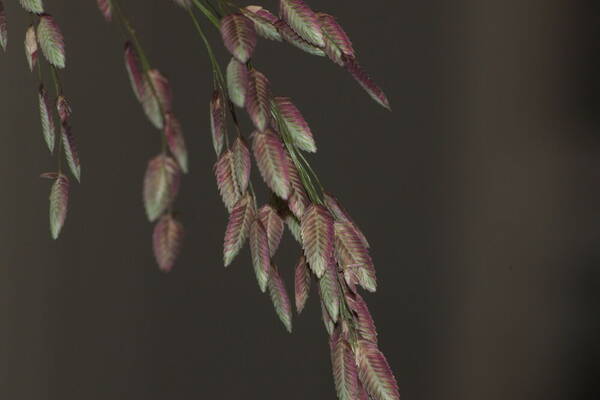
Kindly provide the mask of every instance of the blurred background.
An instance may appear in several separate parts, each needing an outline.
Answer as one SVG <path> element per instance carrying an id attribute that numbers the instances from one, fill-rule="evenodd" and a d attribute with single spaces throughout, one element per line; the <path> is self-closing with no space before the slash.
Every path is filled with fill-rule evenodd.
<path id="1" fill-rule="evenodd" d="M 351 36 L 363 65 L 389 94 L 394 113 L 378 108 L 341 68 L 283 44 L 260 41 L 254 63 L 270 78 L 275 94 L 293 97 L 315 132 L 320 152 L 310 158 L 326 187 L 340 198 L 369 237 L 380 283 L 378 293 L 366 297 L 380 332 L 380 344 L 398 379 L 403 400 L 593 399 L 600 395 L 600 3 L 596 0 L 414 1 L 357 1 L 311 0 L 311 7 L 335 14 Z M 147 161 L 159 151 L 160 137 L 146 120 L 131 91 L 122 62 L 123 34 L 117 24 L 105 24 L 93 1 L 54 0 L 44 2 L 62 28 L 67 43 L 67 68 L 61 79 L 73 109 L 73 126 L 82 159 L 82 185 L 73 185 L 68 221 L 58 242 L 50 240 L 47 221 L 49 183 L 37 176 L 56 167 L 42 140 L 37 108 L 37 76 L 29 73 L 21 43 L 30 18 L 12 1 L 6 1 L 9 20 L 9 51 L 0 57 L 0 176 L 2 220 L 0 232 L 0 398 L 22 400 L 212 398 L 335 399 L 327 343 L 315 292 L 303 314 L 294 318 L 294 334 L 286 334 L 267 297 L 258 291 L 247 249 L 227 271 L 221 265 L 221 246 L 227 216 L 216 191 L 212 170 L 214 159 L 209 131 L 210 65 L 188 16 L 169 1 L 122 1 L 153 63 L 170 78 L 175 94 L 175 111 L 183 124 L 191 157 L 191 173 L 185 177 L 177 205 L 187 230 L 183 252 L 175 269 L 168 276 L 158 271 L 151 252 L 151 225 L 146 220 L 141 201 L 142 179 Z M 288 234 L 276 259 L 291 290 L 293 265 L 299 251 Z M 228 60 L 213 29 L 205 22 L 222 64 Z M 275 0 L 259 2 L 276 11 Z"/>

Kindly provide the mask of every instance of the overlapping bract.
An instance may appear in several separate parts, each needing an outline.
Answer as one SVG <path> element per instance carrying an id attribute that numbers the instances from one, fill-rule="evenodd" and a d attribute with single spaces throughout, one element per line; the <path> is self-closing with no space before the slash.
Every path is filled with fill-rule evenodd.
<path id="1" fill-rule="evenodd" d="M 68 178 L 62 174 L 57 174 L 54 182 L 51 188 L 49 201 L 50 207 L 49 218 L 50 216 L 50 225 L 51 235 L 53 239 L 57 239 L 63 227 L 67 215 L 69 195 L 69 188 L 70 186 Z"/>
<path id="2" fill-rule="evenodd" d="M 345 269 L 351 269 L 356 276 L 357 281 L 363 288 L 372 292 L 376 291 L 376 284 L 375 269 L 367 248 L 353 225 L 349 222 L 335 222 L 335 235 L 336 239 L 335 244 L 336 258 L 339 264 Z"/>
<path id="3" fill-rule="evenodd" d="M 250 227 L 255 217 L 255 211 L 252 197 L 248 193 L 238 200 L 233 208 L 229 217 L 229 221 L 226 230 L 224 242 L 224 260 L 225 266 L 229 266 L 240 251 L 249 235 Z"/>
<path id="4" fill-rule="evenodd" d="M 224 43 L 227 48 L 236 59 L 242 63 L 246 63 L 250 58 L 256 45 L 256 34 L 253 22 L 241 14 L 232 14 L 225 17 L 221 20 L 221 33 Z"/>
<path id="5" fill-rule="evenodd" d="M 76 146 L 75 139 L 73 135 L 71 127 L 66 123 L 61 124 L 61 132 L 63 147 L 65 153 L 65 157 L 68 165 L 71 172 L 80 183 L 81 177 L 81 169 L 78 151 Z"/>
<path id="6" fill-rule="evenodd" d="M 171 271 L 174 265 L 180 251 L 184 234 L 184 227 L 170 214 L 165 214 L 160 219 L 155 226 L 153 234 L 153 246 L 154 254 L 160 269 L 165 272 Z"/>
<path id="7" fill-rule="evenodd" d="M 147 216 L 150 221 L 154 221 L 160 217 L 163 213 L 172 203 L 178 193 L 181 173 L 178 165 L 171 157 L 161 154 L 151 160 L 148 164 L 144 180 L 143 196 L 144 204 Z"/>
<path id="8" fill-rule="evenodd" d="M 330 340 L 331 361 L 332 365 L 334 381 L 339 400 L 359 400 L 359 384 L 357 367 L 354 353 L 349 343 L 344 338 L 340 329 L 338 329 L 331 335 Z"/>
<path id="9" fill-rule="evenodd" d="M 127 72 L 135 95 L 138 101 L 142 101 L 145 94 L 145 80 L 139 60 L 139 57 L 130 41 L 126 41 L 124 48 L 124 59 Z"/>
<path id="10" fill-rule="evenodd" d="M 388 99 L 383 91 L 370 77 L 358 63 L 355 59 L 349 59 L 345 65 L 346 68 L 354 78 L 360 85 L 371 97 L 374 100 L 385 108 L 390 109 L 390 105 Z"/>
<path id="11" fill-rule="evenodd" d="M 272 266 L 268 284 L 269 292 L 277 314 L 290 334 L 292 331 L 292 314 L 291 303 L 284 282 L 276 268 Z"/>
<path id="12" fill-rule="evenodd" d="M 51 153 L 54 151 L 55 141 L 55 127 L 54 122 L 52 118 L 52 113 L 47 92 L 43 85 L 40 85 L 38 94 L 39 102 L 40 117 L 42 129 L 43 136 L 46 143 Z"/>
<path id="13" fill-rule="evenodd" d="M 30 71 L 33 71 L 37 64 L 38 54 L 38 46 L 35 27 L 32 25 L 27 29 L 25 37 L 25 47 L 26 55 Z"/>
<path id="14" fill-rule="evenodd" d="M 325 266 L 324 272 L 319 280 L 321 298 L 331 318 L 334 323 L 338 321 L 340 306 L 341 295 L 338 280 L 338 276 L 335 263 L 331 262 Z"/>
<path id="15" fill-rule="evenodd" d="M 314 12 L 303 0 L 280 0 L 280 17 L 300 36 L 309 43 L 319 47 L 323 47 L 325 43 L 324 42 L 322 31 L 321 31 L 317 15 Z"/>
<path id="16" fill-rule="evenodd" d="M 56 22 L 52 16 L 46 14 L 40 17 L 36 33 L 37 39 L 42 52 L 49 63 L 58 68 L 65 68 L 65 45 L 63 36 Z"/>
<path id="17" fill-rule="evenodd" d="M 181 126 L 179 122 L 172 113 L 167 113 L 165 119 L 165 134 L 169 148 L 181 169 L 184 173 L 188 173 L 188 158 L 187 151 L 183 135 Z"/>
<path id="18" fill-rule="evenodd" d="M 253 135 L 253 151 L 260 172 L 264 180 L 271 190 L 283 199 L 287 199 L 289 195 L 290 191 L 289 166 L 285 148 L 278 136 L 271 130 L 267 130 L 262 132 L 255 132 Z"/>
<path id="19" fill-rule="evenodd" d="M 249 116 L 256 128 L 261 131 L 264 131 L 267 127 L 270 121 L 270 113 L 271 101 L 270 84 L 266 76 L 254 68 L 249 72 L 249 76 L 247 90 L 245 101 L 245 106 Z"/>
<path id="20" fill-rule="evenodd" d="M 304 308 L 309 295 L 310 290 L 311 282 L 310 272 L 307 264 L 305 256 L 301 256 L 295 267 L 295 301 L 297 312 L 301 313 Z"/>
<path id="21" fill-rule="evenodd" d="M 141 104 L 146 115 L 151 123 L 158 129 L 164 129 L 166 115 L 172 112 L 172 91 L 168 79 L 159 71 L 155 69 L 144 70 L 144 68 L 141 64 L 137 52 L 131 43 L 128 40 L 125 44 L 124 53 L 125 66 L 135 95 L 138 100 Z"/>
<path id="22" fill-rule="evenodd" d="M 273 256 L 278 248 L 282 238 L 284 229 L 284 221 L 275 209 L 270 205 L 263 205 L 258 212 L 258 217 L 266 231 L 271 258 Z"/>
<path id="23" fill-rule="evenodd" d="M 320 47 L 314 45 L 304 39 L 296 32 L 283 20 L 276 21 L 276 26 L 283 39 L 288 43 L 312 55 L 319 56 L 325 56 L 324 50 Z"/>
<path id="24" fill-rule="evenodd" d="M 282 41 L 281 35 L 278 31 L 275 25 L 278 20 L 278 18 L 270 12 L 260 6 L 248 6 L 240 10 L 244 15 L 253 22 L 256 33 L 260 36 L 267 39 L 279 41 Z"/>
<path id="25" fill-rule="evenodd" d="M 227 67 L 226 74 L 229 98 L 237 107 L 245 107 L 246 95 L 248 90 L 249 78 L 249 73 L 247 67 L 234 58 L 233 57 Z"/>
<path id="26" fill-rule="evenodd" d="M 292 103 L 290 98 L 282 97 L 275 97 L 274 101 L 285 124 L 293 142 L 299 149 L 311 152 L 316 152 L 316 146 L 313 135 L 311 130 L 298 108 Z"/>
<path id="27" fill-rule="evenodd" d="M 239 190 L 241 193 L 245 192 L 248 188 L 250 180 L 251 168 L 251 156 L 247 145 L 244 139 L 240 137 L 237 137 L 232 146 L 232 156 L 233 160 L 235 177 Z"/>
<path id="28" fill-rule="evenodd" d="M 334 221 L 332 215 L 322 206 L 313 204 L 308 207 L 303 216 L 301 222 L 303 248 L 308 262 L 313 272 L 321 279 L 327 268 L 334 263 Z"/>
<path id="29" fill-rule="evenodd" d="M 223 147 L 226 134 L 226 120 L 224 100 L 219 90 L 214 90 L 210 103 L 210 121 L 213 146 L 218 157 L 221 154 Z"/>
<path id="30" fill-rule="evenodd" d="M 324 45 L 324 51 L 330 59 L 339 65 L 344 66 L 345 62 L 345 57 L 354 58 L 355 56 L 355 51 L 349 37 L 333 16 L 325 13 L 316 13 L 324 36 L 325 47 Z"/>
<path id="31" fill-rule="evenodd" d="M 367 340 L 359 339 L 357 345 L 357 352 L 358 370 L 360 379 L 363 383 L 365 388 L 371 397 L 376 400 L 399 400 L 400 397 L 396 381 L 385 357 L 379 350 L 375 344 Z"/>
<path id="32" fill-rule="evenodd" d="M 255 219 L 251 226 L 249 237 L 250 247 L 253 265 L 259 286 L 262 292 L 266 292 L 271 265 L 271 256 L 269 248 L 269 240 L 265 229 L 260 219 Z"/>
<path id="33" fill-rule="evenodd" d="M 226 150 L 221 156 L 215 165 L 214 169 L 217 185 L 222 199 L 228 211 L 231 211 L 240 198 L 242 193 L 240 192 L 236 177 L 235 165 L 234 162 L 232 150 Z"/>

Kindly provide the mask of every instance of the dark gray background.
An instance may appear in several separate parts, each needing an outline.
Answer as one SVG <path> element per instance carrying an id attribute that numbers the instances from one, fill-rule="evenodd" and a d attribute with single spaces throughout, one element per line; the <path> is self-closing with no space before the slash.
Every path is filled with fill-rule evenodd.
<path id="1" fill-rule="evenodd" d="M 352 37 L 364 65 L 389 94 L 395 112 L 389 113 L 375 105 L 339 67 L 281 44 L 260 42 L 254 63 L 270 77 L 276 94 L 293 97 L 318 136 L 319 153 L 311 159 L 327 188 L 339 196 L 371 240 L 381 288 L 367 298 L 380 331 L 381 345 L 397 376 L 404 400 L 590 399 L 599 396 L 600 214 L 600 10 L 597 1 L 549 0 L 311 1 L 313 8 L 335 13 Z M 187 228 L 185 247 L 175 271 L 168 275 L 159 273 L 151 253 L 151 225 L 146 221 L 141 202 L 141 183 L 146 163 L 159 149 L 159 136 L 146 120 L 130 89 L 122 63 L 122 35 L 117 25 L 105 25 L 93 1 L 46 1 L 48 11 L 55 14 L 66 36 L 68 59 L 63 84 L 74 109 L 73 122 L 82 160 L 82 185 L 74 185 L 67 224 L 59 241 L 49 240 L 47 215 L 49 183 L 37 177 L 55 166 L 42 141 L 36 108 L 36 78 L 28 73 L 21 42 L 29 18 L 9 0 L 9 53 L 0 57 L 0 176 L 2 220 L 0 227 L 0 397 L 14 400 L 238 398 L 265 399 L 334 399 L 327 343 L 314 293 L 306 312 L 294 319 L 294 335 L 285 333 L 268 300 L 257 288 L 246 250 L 228 271 L 220 262 L 226 214 L 214 187 L 207 104 L 211 92 L 209 63 L 187 16 L 168 1 L 123 1 L 154 64 L 170 77 L 175 93 L 175 109 L 184 126 L 191 157 L 191 172 L 185 179 L 177 205 Z M 291 289 L 291 269 L 299 250 L 289 236 L 277 259 Z M 218 44 L 220 62 L 228 60 Z"/>

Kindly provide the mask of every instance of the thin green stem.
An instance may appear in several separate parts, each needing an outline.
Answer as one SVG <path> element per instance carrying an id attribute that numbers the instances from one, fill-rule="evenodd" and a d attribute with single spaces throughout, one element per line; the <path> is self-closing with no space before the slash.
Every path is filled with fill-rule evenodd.
<path id="1" fill-rule="evenodd" d="M 276 105 L 273 103 L 271 109 L 277 123 L 280 134 L 293 162 L 297 169 L 303 184 L 312 202 L 318 204 L 324 205 L 324 190 L 316 174 L 305 158 L 292 141 L 291 136 L 283 119 Z"/>
<path id="2" fill-rule="evenodd" d="M 189 13 L 195 27 L 198 33 L 203 41 L 207 51 L 209 58 L 211 62 L 213 73 L 213 79 L 217 78 L 216 79 L 222 89 L 225 87 L 225 79 L 223 74 L 217 61 L 211 46 L 195 14 L 192 9 L 189 9 Z"/>
<path id="3" fill-rule="evenodd" d="M 57 135 L 57 152 L 58 174 L 62 174 L 62 159 L 63 135 L 62 133 L 64 128 L 61 123 L 60 130 Z M 52 65 L 50 65 L 52 79 L 54 84 L 55 92 L 56 97 L 60 96 L 62 93 L 60 82 L 56 68 Z"/>
<path id="4" fill-rule="evenodd" d="M 205 15 L 214 26 L 218 29 L 220 28 L 220 17 L 216 11 L 216 10 L 213 11 L 208 9 L 200 0 L 193 0 L 194 5 Z"/>

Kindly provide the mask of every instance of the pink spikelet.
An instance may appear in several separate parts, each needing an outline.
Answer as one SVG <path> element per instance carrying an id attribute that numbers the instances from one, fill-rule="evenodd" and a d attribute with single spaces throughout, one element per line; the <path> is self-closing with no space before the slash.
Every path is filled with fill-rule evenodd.
<path id="1" fill-rule="evenodd" d="M 161 271 L 166 272 L 170 272 L 174 266 L 180 251 L 184 234 L 183 226 L 169 214 L 165 214 L 160 219 L 155 226 L 153 236 L 153 247 L 155 257 Z"/>

